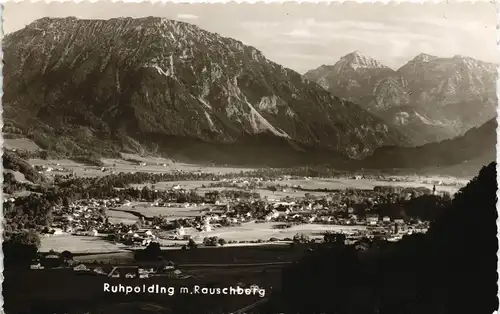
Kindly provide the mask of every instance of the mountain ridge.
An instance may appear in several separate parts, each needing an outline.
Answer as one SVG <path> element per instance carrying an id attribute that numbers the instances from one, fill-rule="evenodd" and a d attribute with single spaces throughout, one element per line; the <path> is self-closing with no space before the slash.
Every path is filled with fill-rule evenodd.
<path id="1" fill-rule="evenodd" d="M 417 147 L 382 147 L 376 150 L 373 155 L 366 157 L 362 162 L 363 167 L 380 169 L 397 168 L 425 170 L 427 172 L 440 172 L 462 176 L 470 176 L 477 172 L 484 165 L 496 160 L 496 147 L 497 137 L 496 130 L 498 125 L 496 116 L 479 127 L 470 129 L 461 136 L 451 139 L 435 143 L 430 143 Z"/>
<path id="2" fill-rule="evenodd" d="M 386 125 L 381 119 L 367 112 L 352 102 L 333 96 L 297 73 L 266 59 L 261 52 L 238 41 L 205 31 L 191 24 L 159 18 L 149 17 L 140 19 L 124 18 L 105 20 L 81 20 L 74 18 L 43 18 L 4 38 L 5 82 L 4 107 L 7 126 L 23 129 L 26 134 L 45 149 L 57 149 L 55 141 L 66 151 L 107 153 L 118 150 L 136 151 L 164 145 L 171 137 L 188 138 L 209 143 L 230 144 L 248 136 L 269 134 L 293 146 L 315 147 L 350 158 L 361 158 L 382 145 L 409 143 L 406 138 Z"/>
<path id="3" fill-rule="evenodd" d="M 353 69 L 349 74 L 338 70 L 337 64 L 345 65 L 344 56 L 332 66 L 324 65 L 303 75 L 310 80 L 317 82 L 324 88 L 332 93 L 356 102 L 372 113 L 380 117 L 387 123 L 395 127 L 417 145 L 444 140 L 461 135 L 469 129 L 481 125 L 494 116 L 496 111 L 496 69 L 497 65 L 468 57 L 456 55 L 449 58 L 442 58 L 422 53 L 395 70 L 389 68 L 385 71 L 372 69 L 371 71 Z"/>

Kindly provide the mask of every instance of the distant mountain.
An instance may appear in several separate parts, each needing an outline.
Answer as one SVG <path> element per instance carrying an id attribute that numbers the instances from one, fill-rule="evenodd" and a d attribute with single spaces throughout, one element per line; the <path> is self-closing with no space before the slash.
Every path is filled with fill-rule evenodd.
<path id="1" fill-rule="evenodd" d="M 478 128 L 473 128 L 460 137 L 436 143 L 431 143 L 418 147 L 385 147 L 377 149 L 374 154 L 366 158 L 362 161 L 362 165 L 367 168 L 387 169 L 390 168 L 400 168 L 426 170 L 433 173 L 438 173 L 451 174 L 461 176 L 473 176 L 482 167 L 496 160 L 496 146 L 497 138 L 496 134 L 497 122 L 495 117 Z"/>
<path id="2" fill-rule="evenodd" d="M 81 20 L 74 18 L 43 18 L 14 33 L 7 35 L 4 40 L 4 116 L 7 128 L 21 130 L 43 148 L 73 155 L 81 155 L 88 152 L 111 154 L 121 151 L 151 151 L 194 160 L 237 162 L 241 158 L 234 155 L 278 162 L 282 159 L 306 160 L 319 151 L 329 158 L 360 158 L 385 145 L 401 145 L 410 143 L 401 133 L 352 102 L 339 99 L 295 72 L 270 61 L 259 51 L 238 41 L 205 31 L 193 25 L 161 18 L 148 17 L 139 19 L 121 18 L 106 20 Z M 280 156 L 274 156 L 274 146 L 282 147 Z M 370 66 L 371 61 L 358 58 L 358 62 Z"/>
<path id="3" fill-rule="evenodd" d="M 358 50 L 343 57 L 334 65 L 324 65 L 314 70 L 307 72 L 304 76 L 308 79 L 315 82 L 338 97 L 346 98 L 358 103 L 368 110 L 372 109 L 367 101 L 373 94 L 373 88 L 377 83 L 386 78 L 391 76 L 395 71 L 383 65 L 379 62 L 369 57 L 365 56 Z"/>
<path id="4" fill-rule="evenodd" d="M 305 74 L 306 78 L 316 82 L 332 93 L 360 104 L 366 109 L 384 119 L 387 123 L 396 127 L 417 145 L 443 140 L 463 134 L 466 130 L 484 123 L 495 115 L 497 102 L 496 91 L 496 65 L 461 56 L 450 58 L 441 58 L 425 54 L 420 54 L 397 70 L 392 70 L 369 57 L 361 56 L 358 51 L 342 57 L 334 66 L 322 66 Z"/>

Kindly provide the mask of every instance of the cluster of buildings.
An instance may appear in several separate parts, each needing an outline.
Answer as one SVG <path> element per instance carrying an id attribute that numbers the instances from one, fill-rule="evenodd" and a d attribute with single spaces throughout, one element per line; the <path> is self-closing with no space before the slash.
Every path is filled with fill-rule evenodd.
<path id="1" fill-rule="evenodd" d="M 237 225 L 250 222 L 279 222 L 289 224 L 307 224 L 358 225 L 394 229 L 394 225 L 400 226 L 397 232 L 403 232 L 408 225 L 417 230 L 425 230 L 428 224 L 417 219 L 404 221 L 396 217 L 382 216 L 375 213 L 374 208 L 379 204 L 393 202 L 397 199 L 409 199 L 419 195 L 437 193 L 429 189 L 421 188 L 407 188 L 390 186 L 376 187 L 372 190 L 340 190 L 320 196 L 316 196 L 306 193 L 305 197 L 287 197 L 281 200 L 267 198 L 263 199 L 253 198 L 240 199 L 219 193 L 207 192 L 204 198 L 209 203 L 174 203 L 167 197 L 148 203 L 151 207 L 202 207 L 200 216 L 171 220 L 168 215 L 145 219 L 138 219 L 140 227 L 121 224 L 110 224 L 106 214 L 107 209 L 134 205 L 128 200 L 116 198 L 98 200 L 94 199 L 83 199 L 64 206 L 56 206 L 53 211 L 53 224 L 47 232 L 52 234 L 67 233 L 94 236 L 101 234 L 111 235 L 113 240 L 130 245 L 145 245 L 158 239 L 157 230 L 171 231 L 169 238 L 178 239 L 188 239 L 185 228 L 194 228 L 200 232 L 209 232 L 218 227 Z M 256 184 L 267 181 L 264 179 L 237 178 L 224 180 L 217 183 L 232 184 Z M 277 185 L 278 189 L 301 189 L 300 186 Z M 172 187 L 172 191 L 190 193 L 177 185 Z"/>
<path id="2" fill-rule="evenodd" d="M 30 269 L 35 270 L 61 268 L 71 269 L 78 274 L 106 276 L 110 278 L 141 279 L 150 278 L 156 276 L 166 276 L 171 278 L 184 279 L 191 277 L 191 276 L 185 274 L 180 270 L 176 266 L 173 262 L 169 261 L 162 262 L 160 265 L 157 264 L 153 267 L 145 265 L 125 265 L 115 266 L 110 264 L 96 263 L 81 263 L 76 261 L 70 256 L 66 256 L 64 253 L 52 252 L 40 254 L 30 265 Z"/>

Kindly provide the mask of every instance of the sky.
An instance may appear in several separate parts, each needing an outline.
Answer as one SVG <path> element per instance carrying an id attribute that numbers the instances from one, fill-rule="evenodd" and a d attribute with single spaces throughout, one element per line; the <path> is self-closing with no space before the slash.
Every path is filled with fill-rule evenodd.
<path id="1" fill-rule="evenodd" d="M 496 6 L 488 1 L 471 3 L 447 2 L 435 3 L 405 3 L 379 4 L 350 2 L 327 4 L 296 3 L 276 4 L 224 4 L 126 3 L 114 3 L 102 1 L 91 3 L 46 3 L 42 1 L 33 3 L 25 1 L 20 3 L 8 2 L 4 4 L 4 33 L 7 34 L 20 29 L 37 19 L 44 17 L 65 17 L 72 16 L 88 19 L 105 19 L 117 17 L 134 17 L 157 16 L 192 23 L 206 30 L 239 40 L 260 50 L 270 60 L 302 73 L 325 64 L 334 64 L 343 56 L 356 50 L 379 61 L 395 70 L 420 53 L 426 53 L 442 57 L 451 57 L 455 55 L 469 56 L 484 61 L 500 63 L 499 51 L 497 47 L 496 20 Z"/>

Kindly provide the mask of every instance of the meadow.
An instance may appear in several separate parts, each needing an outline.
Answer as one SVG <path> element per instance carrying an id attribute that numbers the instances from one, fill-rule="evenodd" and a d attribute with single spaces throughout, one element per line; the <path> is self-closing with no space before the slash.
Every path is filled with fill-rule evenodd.
<path id="1" fill-rule="evenodd" d="M 78 236 L 67 234 L 63 234 L 61 235 L 53 235 L 41 237 L 41 245 L 39 251 L 42 252 L 46 252 L 53 250 L 57 252 L 61 252 L 67 250 L 73 253 L 94 253 L 127 251 L 127 246 L 123 244 L 115 244 L 108 241 L 102 236 L 92 237 L 94 236 Z"/>
<path id="2" fill-rule="evenodd" d="M 340 231 L 348 233 L 361 230 L 365 230 L 365 226 L 349 226 L 310 224 L 295 225 L 287 229 L 277 229 L 276 226 L 282 224 L 273 222 L 261 223 L 248 222 L 239 226 L 214 228 L 212 231 L 199 231 L 194 228 L 185 228 L 185 234 L 190 236 L 198 243 L 202 243 L 204 238 L 216 236 L 227 241 L 265 241 L 262 243 L 243 243 L 227 244 L 227 246 L 243 246 L 248 247 L 252 246 L 267 245 L 279 246 L 281 243 L 266 244 L 272 237 L 281 240 L 287 238 L 292 239 L 296 233 L 303 233 L 311 238 L 322 239 L 324 231 Z M 121 244 L 116 244 L 108 241 L 102 236 L 77 236 L 62 234 L 42 237 L 40 251 L 45 252 L 50 250 L 61 251 L 68 250 L 74 253 L 94 253 L 117 252 L 124 252 L 131 248 Z M 183 245 L 187 244 L 187 240 L 173 240 L 165 239 L 169 236 L 174 236 L 174 232 L 161 232 L 163 239 L 159 240 L 160 244 L 167 249 L 178 249 Z"/>

